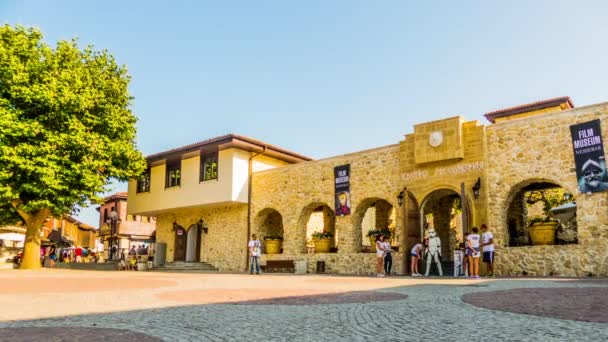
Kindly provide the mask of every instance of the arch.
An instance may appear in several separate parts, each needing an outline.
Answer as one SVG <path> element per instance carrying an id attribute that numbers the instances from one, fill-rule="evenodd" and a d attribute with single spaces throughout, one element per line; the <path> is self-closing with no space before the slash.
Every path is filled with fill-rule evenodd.
<path id="1" fill-rule="evenodd" d="M 367 236 L 368 231 L 388 228 L 391 232 L 391 245 L 397 246 L 401 243 L 395 239 L 396 233 L 396 213 L 393 206 L 388 200 L 377 197 L 363 199 L 357 206 L 352 217 L 354 227 L 355 241 L 355 246 L 359 246 L 360 251 L 365 246 L 370 246 L 371 244 Z"/>
<path id="2" fill-rule="evenodd" d="M 503 206 L 501 206 L 501 228 L 505 235 L 505 243 L 509 246 L 522 246 L 531 245 L 528 227 L 534 217 L 546 217 L 544 210 L 544 202 L 535 200 L 541 195 L 551 199 L 551 206 L 555 207 L 570 202 L 575 203 L 573 193 L 570 189 L 559 182 L 548 178 L 539 178 L 537 177 L 524 180 L 512 186 L 508 193 Z M 576 207 L 575 205 L 555 217 L 559 220 L 559 225 L 556 236 L 556 243 L 561 244 L 578 243 L 578 232 L 576 218 Z M 565 194 L 571 195 L 567 198 Z"/>
<path id="3" fill-rule="evenodd" d="M 461 203 L 461 196 L 460 191 L 451 186 L 443 188 L 436 188 L 426 194 L 420 207 L 420 228 L 421 236 L 424 237 L 424 226 L 428 224 L 432 225 L 440 238 L 442 242 L 442 252 L 443 258 L 447 261 L 453 261 L 453 252 L 464 239 L 464 231 L 467 227 L 471 227 L 473 215 L 471 210 L 472 206 L 468 196 L 465 191 L 465 203 Z M 462 222 L 462 217 L 461 212 L 464 205 L 470 214 L 466 222 Z"/>
<path id="4" fill-rule="evenodd" d="M 298 228 L 297 241 L 296 241 L 298 248 L 304 253 L 311 238 L 312 233 L 316 231 L 322 231 L 331 232 L 333 235 L 332 248 L 338 247 L 336 244 L 338 232 L 336 231 L 335 224 L 335 214 L 329 205 L 323 202 L 313 202 L 304 207 L 301 212 L 298 219 Z"/>
<path id="5" fill-rule="evenodd" d="M 275 209 L 271 208 L 266 208 L 257 213 L 254 222 L 254 230 L 259 236 L 259 238 L 263 239 L 266 237 L 279 237 L 283 238 L 284 234 L 283 219 L 281 214 Z"/>

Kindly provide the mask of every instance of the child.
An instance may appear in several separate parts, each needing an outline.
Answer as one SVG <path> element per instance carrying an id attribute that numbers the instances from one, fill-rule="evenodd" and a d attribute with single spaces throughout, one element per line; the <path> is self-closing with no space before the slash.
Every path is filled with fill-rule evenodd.
<path id="1" fill-rule="evenodd" d="M 479 279 L 479 266 L 480 250 L 479 246 L 480 238 L 477 227 L 473 227 L 472 232 L 474 233 L 467 235 L 467 255 L 469 263 L 469 274 L 470 278 L 475 279 Z"/>
<path id="2" fill-rule="evenodd" d="M 411 256 L 411 264 L 410 266 L 411 276 L 420 276 L 418 266 L 421 255 L 423 249 L 423 245 L 422 244 L 418 242 L 413 247 L 410 252 Z"/>

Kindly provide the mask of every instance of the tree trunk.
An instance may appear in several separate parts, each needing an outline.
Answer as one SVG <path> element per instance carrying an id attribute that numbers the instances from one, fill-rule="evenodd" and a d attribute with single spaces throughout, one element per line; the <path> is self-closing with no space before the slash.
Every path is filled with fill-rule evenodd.
<path id="1" fill-rule="evenodd" d="M 27 228 L 23 256 L 21 262 L 20 269 L 37 269 L 41 268 L 40 255 L 40 248 L 41 242 L 40 229 L 50 211 L 44 209 L 32 214 L 25 222 Z"/>

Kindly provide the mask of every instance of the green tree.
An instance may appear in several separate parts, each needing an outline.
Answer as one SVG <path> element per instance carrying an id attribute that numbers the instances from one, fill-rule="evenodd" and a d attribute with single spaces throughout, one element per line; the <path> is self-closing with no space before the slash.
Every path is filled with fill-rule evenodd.
<path id="1" fill-rule="evenodd" d="M 82 50 L 78 48 L 76 40 L 58 42 L 54 48 L 44 42 L 41 32 L 35 28 L 0 26 L 0 219 L 4 224 L 22 221 L 27 229 L 22 268 L 40 268 L 40 229 L 45 219 L 51 215 L 58 217 L 71 213 L 76 206 L 83 206 L 101 201 L 100 195 L 107 190 L 107 185 L 112 178 L 123 181 L 139 176 L 145 168 L 145 160 L 136 147 L 136 118 L 130 110 L 132 99 L 127 90 L 130 78 L 125 67 L 117 64 L 113 56 L 106 51 L 95 51 L 90 45 Z"/>

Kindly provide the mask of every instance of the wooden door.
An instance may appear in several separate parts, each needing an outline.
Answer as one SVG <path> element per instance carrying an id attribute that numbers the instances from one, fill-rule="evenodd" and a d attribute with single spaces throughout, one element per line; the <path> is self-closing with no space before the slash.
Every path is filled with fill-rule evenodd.
<path id="1" fill-rule="evenodd" d="M 187 238 L 187 234 L 185 229 L 181 227 L 176 229 L 175 234 L 174 257 L 174 261 L 185 261 L 186 257 Z"/>

